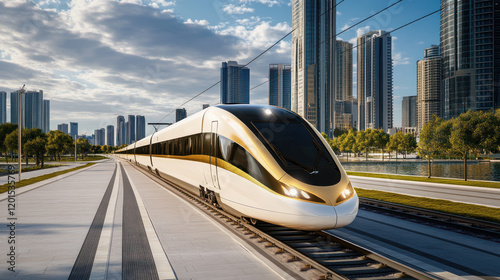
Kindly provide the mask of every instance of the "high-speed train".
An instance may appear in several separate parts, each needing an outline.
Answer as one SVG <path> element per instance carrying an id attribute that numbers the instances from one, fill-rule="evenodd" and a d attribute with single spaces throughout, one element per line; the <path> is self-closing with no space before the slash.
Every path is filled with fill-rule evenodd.
<path id="1" fill-rule="evenodd" d="M 344 170 L 334 153 L 321 135 L 311 124 L 295 113 L 278 107 L 254 105 L 220 105 L 208 108 L 117 151 L 116 155 L 145 167 L 191 192 L 219 205 L 222 209 L 236 216 L 255 222 L 259 220 L 300 230 L 322 230 L 342 227 L 351 223 L 357 214 L 358 208 L 358 198 Z"/>

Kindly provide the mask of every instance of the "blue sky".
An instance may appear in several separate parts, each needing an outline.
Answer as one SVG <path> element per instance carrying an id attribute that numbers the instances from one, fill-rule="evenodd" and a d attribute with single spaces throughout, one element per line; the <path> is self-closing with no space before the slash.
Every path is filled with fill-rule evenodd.
<path id="1" fill-rule="evenodd" d="M 291 30 L 291 8 L 289 0 L 46 0 L 0 0 L 0 78 L 0 90 L 14 91 L 25 83 L 29 90 L 44 89 L 45 98 L 51 100 L 51 129 L 55 129 L 58 123 L 76 121 L 80 123 L 80 133 L 92 134 L 93 130 L 116 124 L 116 115 L 145 114 L 147 122 L 159 121 L 175 108 L 219 79 L 219 69 L 221 61 L 236 60 L 243 65 Z M 424 49 L 439 42 L 439 12 L 393 34 L 394 124 L 401 126 L 401 102 L 403 96 L 416 95 L 416 62 L 423 57 Z M 392 30 L 439 8 L 440 0 L 405 0 L 388 10 L 338 36 L 343 40 L 354 42 L 357 34 L 369 30 Z M 337 8 L 337 33 L 397 1 L 345 0 Z M 251 87 L 267 80 L 268 65 L 272 63 L 290 63 L 290 37 L 251 65 Z M 203 103 L 217 104 L 219 91 L 217 86 L 185 106 L 190 116 L 201 109 Z M 267 84 L 251 92 L 251 103 L 267 104 Z M 175 113 L 163 120 L 173 121 Z"/>

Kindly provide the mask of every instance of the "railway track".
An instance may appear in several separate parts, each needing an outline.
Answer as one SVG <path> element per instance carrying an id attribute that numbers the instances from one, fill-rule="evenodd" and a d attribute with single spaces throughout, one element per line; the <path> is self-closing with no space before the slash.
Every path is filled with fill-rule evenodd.
<path id="1" fill-rule="evenodd" d="M 500 224 L 492 222 L 486 221 L 455 215 L 414 207 L 371 199 L 365 198 L 359 198 L 360 204 L 360 208 L 362 209 L 413 221 L 426 224 L 437 227 L 443 228 L 464 234 L 472 235 L 476 237 L 486 239 L 492 241 L 500 242 Z"/>
<path id="2" fill-rule="evenodd" d="M 194 195 L 166 179 L 144 168 L 131 164 L 162 186 L 183 197 L 204 212 L 213 217 L 219 224 L 237 235 L 257 252 L 266 257 L 268 261 L 284 271 L 293 278 L 298 279 L 356 279 L 360 280 L 379 279 L 439 279 L 430 275 L 384 257 L 340 238 L 328 232 L 323 231 L 313 232 L 295 230 L 261 222 L 254 225 L 238 217 L 232 216 L 198 196 Z"/>

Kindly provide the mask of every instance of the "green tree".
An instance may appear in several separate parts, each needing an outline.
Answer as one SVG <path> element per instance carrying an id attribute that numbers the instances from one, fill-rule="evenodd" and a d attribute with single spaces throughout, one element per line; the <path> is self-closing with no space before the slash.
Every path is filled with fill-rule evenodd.
<path id="1" fill-rule="evenodd" d="M 464 162 L 464 180 L 467 181 L 467 160 L 470 152 L 479 146 L 481 142 L 474 134 L 475 126 L 478 125 L 479 117 L 478 112 L 474 112 L 470 110 L 462 114 L 453 121 L 453 125 L 451 130 L 450 143 L 451 143 L 453 152 L 460 156 Z"/>
<path id="2" fill-rule="evenodd" d="M 82 155 L 82 159 L 86 159 L 85 158 L 90 151 L 91 149 L 91 145 L 88 140 L 83 138 L 79 138 L 78 140 L 77 138 L 77 152 Z"/>
<path id="3" fill-rule="evenodd" d="M 71 136 L 62 132 L 63 131 L 56 130 L 54 131 L 50 131 L 48 134 L 47 146 L 46 147 L 48 154 L 54 157 L 57 157 L 60 162 L 61 159 L 61 155 L 70 152 L 74 146 L 74 142 Z"/>
<path id="4" fill-rule="evenodd" d="M 36 139 L 38 137 L 44 137 L 45 134 L 38 128 L 26 129 L 25 127 L 22 131 L 21 140 L 21 145 L 26 161 L 26 165 L 28 165 L 28 159 L 31 154 L 31 150 L 26 150 L 25 145 L 28 141 Z M 15 151 L 19 154 L 18 151 L 18 131 L 17 129 L 6 136 L 5 143 L 7 149 Z M 22 155 L 17 155 L 20 156 Z"/>
<path id="5" fill-rule="evenodd" d="M 403 133 L 400 131 L 395 134 L 391 136 L 390 135 L 388 146 L 387 145 L 388 150 L 393 151 L 396 153 L 396 161 L 398 157 L 398 153 L 400 152 L 400 147 L 403 140 Z"/>
<path id="6" fill-rule="evenodd" d="M 407 154 L 415 151 L 417 147 L 417 144 L 416 139 L 414 135 L 410 133 L 406 133 L 408 134 L 403 135 L 402 141 L 400 144 L 399 148 L 400 150 L 405 152 L 404 157 L 405 159 L 407 155 Z"/>
<path id="7" fill-rule="evenodd" d="M 36 139 L 28 140 L 24 146 L 25 151 L 26 150 L 27 154 L 34 155 L 37 167 L 41 164 L 42 169 L 44 166 L 44 156 L 46 152 L 46 146 L 47 142 L 46 137 L 45 135 L 41 136 L 38 136 Z"/>
<path id="8" fill-rule="evenodd" d="M 432 118 L 428 123 L 424 125 L 419 135 L 418 154 L 422 157 L 426 157 L 428 164 L 428 178 L 431 178 L 432 174 L 431 167 L 431 159 L 435 158 L 439 153 L 440 148 L 439 147 L 439 136 L 437 132 L 438 128 L 444 121 L 440 118 L 435 115 L 434 114 Z"/>
<path id="9" fill-rule="evenodd" d="M 365 152 L 365 158 L 367 161 L 369 150 L 373 147 L 374 143 L 374 139 L 372 133 L 372 129 L 368 128 L 367 130 L 363 131 L 358 131 L 356 135 L 356 143 L 359 149 L 360 150 L 364 150 Z"/>
<path id="10" fill-rule="evenodd" d="M 390 139 L 388 134 L 381 129 L 376 129 L 378 130 L 372 130 L 371 132 L 371 136 L 373 139 L 373 146 L 378 149 L 381 149 L 382 151 L 382 160 L 384 160 L 384 156 L 385 150 Z"/>
<path id="11" fill-rule="evenodd" d="M 7 136 L 8 135 L 14 131 L 17 131 L 18 124 L 7 123 L 3 123 L 5 124 L 0 125 L 0 152 L 4 153 L 6 160 L 7 164 L 8 162 L 8 155 L 9 151 L 10 151 L 5 144 L 5 140 Z"/>

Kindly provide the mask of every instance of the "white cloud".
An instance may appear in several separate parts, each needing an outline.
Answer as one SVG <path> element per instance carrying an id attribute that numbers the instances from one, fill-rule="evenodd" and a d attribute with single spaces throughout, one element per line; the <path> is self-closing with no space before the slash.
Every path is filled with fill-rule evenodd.
<path id="1" fill-rule="evenodd" d="M 208 26 L 209 24 L 210 23 L 206 20 L 194 20 L 194 21 L 189 18 L 189 19 L 184 22 L 186 24 L 195 24 L 204 26 Z"/>
<path id="2" fill-rule="evenodd" d="M 244 5 L 240 6 L 238 6 L 231 4 L 229 4 L 224 6 L 223 11 L 229 14 L 243 14 L 249 12 L 254 12 L 254 10 L 253 8 L 249 8 Z"/>
<path id="3" fill-rule="evenodd" d="M 248 3 L 257 2 L 261 4 L 267 5 L 269 7 L 273 7 L 275 5 L 279 5 L 283 2 L 279 0 L 237 0 L 241 3 L 248 4 Z"/>
<path id="4" fill-rule="evenodd" d="M 336 11 L 336 15 L 338 16 L 342 16 L 343 15 L 340 11 Z"/>

